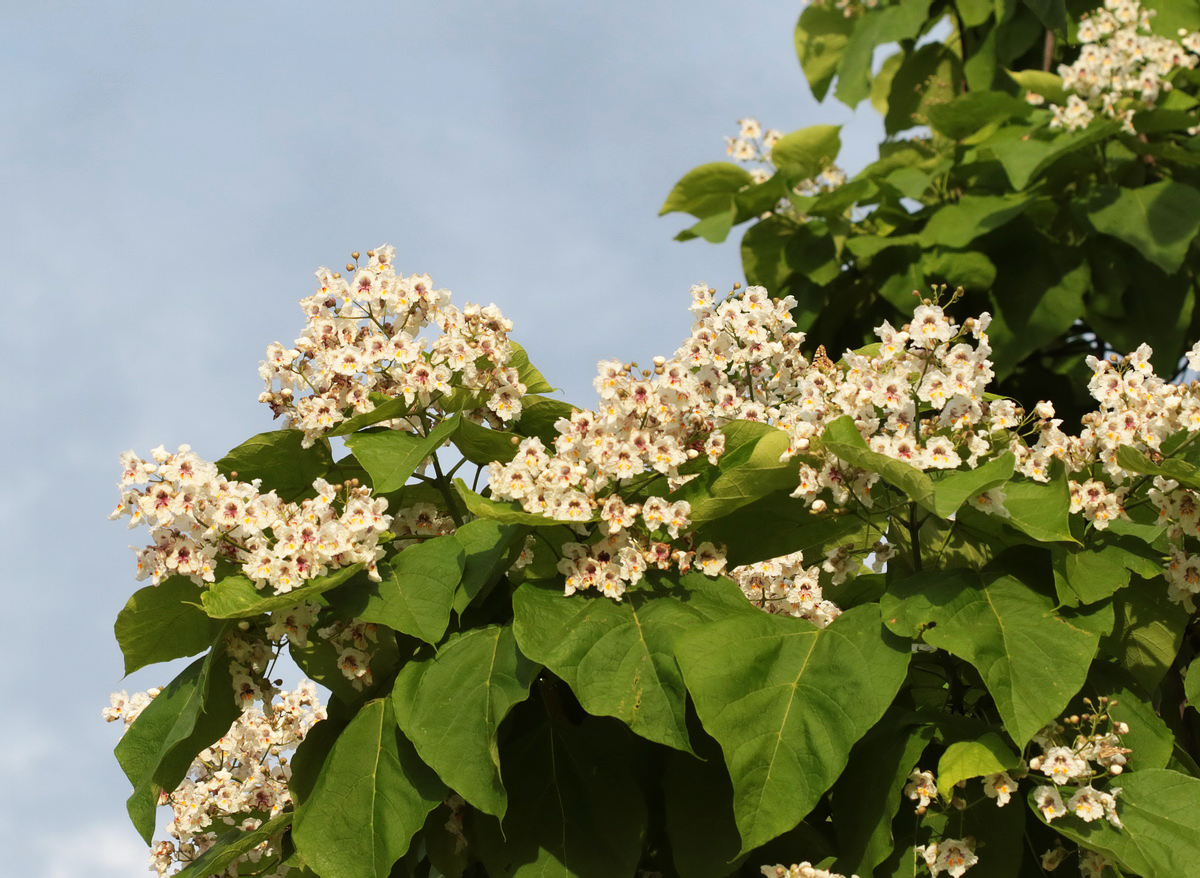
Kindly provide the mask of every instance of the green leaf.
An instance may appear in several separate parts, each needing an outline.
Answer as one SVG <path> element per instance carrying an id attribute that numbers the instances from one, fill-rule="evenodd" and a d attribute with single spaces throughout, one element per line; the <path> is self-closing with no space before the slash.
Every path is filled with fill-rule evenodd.
<path id="1" fill-rule="evenodd" d="M 871 450 L 855 426 L 852 418 L 847 414 L 829 423 L 821 436 L 821 448 L 852 465 L 868 471 L 878 473 L 883 480 L 929 511 L 937 513 L 936 498 L 934 484 L 929 475 L 911 465 Z"/>
<path id="2" fill-rule="evenodd" d="M 450 637 L 435 655 L 405 664 L 397 678 L 392 698 L 399 727 L 412 742 L 421 757 L 452 788 L 476 808 L 502 819 L 508 804 L 501 777 L 497 735 L 499 726 L 513 706 L 525 700 L 539 667 L 520 652 L 511 626 L 488 626 Z"/>
<path id="3" fill-rule="evenodd" d="M 964 248 L 977 238 L 1002 226 L 1026 210 L 1031 205 L 1031 198 L 1016 194 L 994 195 L 967 195 L 961 196 L 957 202 L 944 205 L 935 211 L 919 235 L 919 242 L 922 247 L 941 246 L 955 248 Z"/>
<path id="4" fill-rule="evenodd" d="M 1121 795 L 1117 798 L 1117 812 L 1125 828 L 1118 830 L 1102 818 L 1087 824 L 1071 812 L 1050 824 L 1061 834 L 1118 862 L 1122 868 L 1145 878 L 1192 878 L 1200 874 L 1200 833 L 1195 832 L 1200 823 L 1200 779 L 1163 769 L 1136 770 L 1120 778 Z M 1029 806 L 1041 817 L 1030 791 Z"/>
<path id="5" fill-rule="evenodd" d="M 118 615 L 115 625 L 115 633 L 124 657 L 125 673 L 129 674 L 147 665 L 196 654 L 209 647 L 220 629 L 220 623 L 212 620 L 196 605 L 201 601 L 202 589 L 185 576 L 171 576 L 156 586 L 147 586 L 134 593 Z"/>
<path id="6" fill-rule="evenodd" d="M 1041 542 L 1077 542 L 1070 532 L 1070 503 L 1068 482 L 1062 467 L 1057 465 L 1052 470 L 1050 481 L 1044 483 L 1022 478 L 1011 481 L 1005 486 L 1006 499 L 1004 504 L 1010 515 L 1007 521 L 1023 533 Z"/>
<path id="7" fill-rule="evenodd" d="M 1174 274 L 1183 264 L 1191 244 L 1200 230 L 1200 191 L 1188 184 L 1167 180 L 1136 188 L 1128 188 L 1111 186 L 1097 187 L 1082 206 L 1090 223 L 1097 231 L 1119 239 L 1133 247 L 1168 274 Z"/>
<path id="8" fill-rule="evenodd" d="M 846 16 L 837 9 L 820 5 L 807 5 L 801 14 L 794 32 L 794 43 L 797 56 L 814 97 L 819 101 L 823 99 L 832 81 L 846 45 L 854 28 L 854 19 Z"/>
<path id="9" fill-rule="evenodd" d="M 1156 464 L 1140 451 L 1128 445 L 1123 445 L 1117 449 L 1117 462 L 1120 467 L 1135 473 L 1151 475 L 1161 475 L 1177 481 L 1183 486 L 1200 490 L 1200 469 L 1186 461 L 1176 458 L 1167 458 Z"/>
<path id="10" fill-rule="evenodd" d="M 628 591 L 620 603 L 596 594 L 564 597 L 560 587 L 525 584 L 513 596 L 514 629 L 522 651 L 566 681 L 585 710 L 595 715 L 616 717 L 638 735 L 676 749 L 692 752 L 686 728 L 685 689 L 674 655 L 675 642 L 687 631 L 703 623 L 741 613 L 759 613 L 731 580 L 711 580 L 699 574 L 688 574 L 670 596 L 643 590 Z"/>
<path id="11" fill-rule="evenodd" d="M 387 878 L 395 862 L 407 852 L 413 835 L 423 826 L 427 813 L 439 804 L 446 795 L 446 787 L 421 760 L 397 727 L 390 698 L 368 702 L 343 730 L 325 762 L 312 793 L 297 811 L 292 835 L 302 858 L 324 878 Z"/>
<path id="12" fill-rule="evenodd" d="M 568 403 L 537 395 L 526 395 L 522 400 L 522 413 L 512 428 L 521 436 L 538 436 L 547 446 L 551 445 L 558 434 L 554 424 L 560 419 L 569 419 L 576 408 Z"/>
<path id="13" fill-rule="evenodd" d="M 281 833 L 291 825 L 294 814 L 290 811 L 285 811 L 262 823 L 258 829 L 247 831 L 236 829 L 220 834 L 215 844 L 181 870 L 175 874 L 175 878 L 206 878 L 224 874 L 225 870 L 236 860 L 248 853 L 273 836 Z"/>
<path id="14" fill-rule="evenodd" d="M 734 874 L 745 857 L 739 857 L 740 844 L 733 807 L 733 788 L 717 742 L 694 727 L 692 734 L 697 743 L 697 757 L 673 750 L 667 754 L 662 785 L 664 819 L 671 848 L 671 858 L 680 878 L 725 878 Z"/>
<path id="15" fill-rule="evenodd" d="M 989 573 L 985 580 L 969 570 L 960 569 L 943 573 L 920 574 L 892 585 L 880 604 L 889 629 L 907 636 L 923 636 L 924 641 L 971 663 L 978 670 L 995 701 L 1007 733 L 1022 747 L 1040 728 L 1057 717 L 1070 698 L 1081 689 L 1100 636 L 1061 617 L 1055 610 L 1054 601 L 1012 576 Z"/>
<path id="16" fill-rule="evenodd" d="M 961 286 L 970 291 L 983 291 L 991 289 L 997 274 L 996 265 L 983 253 L 972 251 L 963 252 L 943 250 L 939 248 L 925 254 L 921 260 L 921 269 L 928 278 L 939 280 L 954 288 Z"/>
<path id="17" fill-rule="evenodd" d="M 819 557 L 828 546 L 852 544 L 865 548 L 874 542 L 877 535 L 857 516 L 813 513 L 803 502 L 789 496 L 789 491 L 779 491 L 740 508 L 732 513 L 708 523 L 697 531 L 697 540 L 726 546 L 726 556 L 730 567 L 801 551 L 808 557 Z M 767 530 L 762 527 L 764 520 L 772 524 Z"/>
<path id="18" fill-rule="evenodd" d="M 1025 91 L 1041 95 L 1048 102 L 1062 106 L 1067 104 L 1069 92 L 1064 88 L 1062 78 L 1057 74 L 1036 69 L 1026 70 L 1006 70 L 1007 74 Z"/>
<path id="19" fill-rule="evenodd" d="M 838 83 L 835 92 L 838 99 L 852 108 L 869 95 L 872 64 L 875 47 L 881 45 L 915 38 L 926 24 L 930 0 L 901 0 L 897 4 L 866 11 L 855 20 L 853 30 L 840 59 L 837 70 Z"/>
<path id="20" fill-rule="evenodd" d="M 1086 691 L 1094 701 L 1100 695 L 1109 696 L 1109 705 L 1107 711 L 1114 721 L 1127 723 L 1129 731 L 1121 736 L 1122 745 L 1131 749 L 1129 767 L 1137 770 L 1167 768 L 1177 744 L 1174 735 L 1156 711 L 1152 698 L 1127 670 L 1109 662 L 1096 661 L 1090 671 Z M 1086 713 L 1092 708 L 1081 702 L 1072 706 L 1072 712 Z"/>
<path id="21" fill-rule="evenodd" d="M 990 150 L 1003 167 L 1014 189 L 1024 190 L 1034 178 L 1063 156 L 1089 146 L 1115 134 L 1119 123 L 1096 120 L 1084 130 L 1071 133 L 1061 132 L 1048 136 L 1039 136 L 1034 129 L 1023 125 L 1012 125 L 1001 128 L 981 145 Z"/>
<path id="22" fill-rule="evenodd" d="M 517 369 L 520 382 L 525 385 L 527 394 L 540 394 L 554 391 L 555 389 L 545 378 L 543 374 L 533 366 L 524 347 L 510 339 L 509 343 L 512 353 L 506 367 Z"/>
<path id="23" fill-rule="evenodd" d="M 486 519 L 478 519 L 467 523 L 455 531 L 454 538 L 463 548 L 465 554 L 462 578 L 454 597 L 453 610 L 461 614 L 474 599 L 486 590 L 506 571 L 510 569 L 523 547 L 527 530 L 519 525 L 502 524 Z"/>
<path id="24" fill-rule="evenodd" d="M 362 570 L 363 565 L 358 563 L 306 581 L 301 586 L 283 594 L 274 594 L 268 585 L 260 590 L 250 579 L 241 575 L 228 576 L 215 583 L 203 592 L 201 599 L 205 612 L 214 619 L 227 619 L 248 618 L 259 614 L 285 609 L 315 600 L 325 593 L 351 579 Z"/>
<path id="25" fill-rule="evenodd" d="M 378 428 L 356 433 L 345 440 L 360 463 L 370 475 L 375 493 L 387 493 L 402 488 L 424 459 L 429 457 L 454 434 L 460 423 L 461 415 L 456 413 L 443 421 L 426 436 L 384 428 Z"/>
<path id="26" fill-rule="evenodd" d="M 881 629 L 878 605 L 869 604 L 851 608 L 824 630 L 798 619 L 761 614 L 736 617 L 696 628 L 679 639 L 675 653 L 699 717 L 707 732 L 720 742 L 735 790 L 734 807 L 744 853 L 797 825 L 842 772 L 853 744 L 881 718 L 903 681 L 911 651 Z"/>
<path id="27" fill-rule="evenodd" d="M 1147 578 L 1155 578 L 1162 573 L 1161 558 L 1133 538 L 1114 533 L 1110 530 L 1093 533 L 1087 546 L 1073 547 L 1058 545 L 1051 547 L 1056 588 L 1060 601 L 1069 606 L 1094 603 L 1109 597 L 1129 583 L 1131 571 Z"/>
<path id="28" fill-rule="evenodd" d="M 732 209 L 734 195 L 744 187 L 754 182 L 747 170 L 728 162 L 717 162 L 702 165 L 688 172 L 677 182 L 659 212 L 659 216 L 672 212 L 686 212 L 700 219 Z"/>
<path id="29" fill-rule="evenodd" d="M 1015 465 L 1015 457 L 1011 452 L 1007 452 L 973 469 L 940 471 L 930 475 L 934 490 L 934 510 L 939 517 L 947 520 L 969 499 L 996 487 L 1003 485 L 1013 476 Z"/>
<path id="30" fill-rule="evenodd" d="M 779 457 L 790 447 L 787 432 L 764 424 L 736 421 L 721 428 L 726 437 L 726 451 L 716 467 L 710 467 L 671 495 L 673 500 L 685 500 L 691 504 L 691 521 L 697 525 L 720 518 L 758 499 L 784 487 L 792 490 L 797 483 L 798 460 L 780 463 Z"/>
<path id="31" fill-rule="evenodd" d="M 365 621 L 382 624 L 431 644 L 437 644 L 445 633 L 464 568 L 466 555 L 462 545 L 452 534 L 406 547 L 389 561 L 378 564 L 381 582 L 361 581 L 331 597 L 341 610 Z"/>
<path id="32" fill-rule="evenodd" d="M 509 794 L 509 806 L 503 826 L 494 818 L 474 813 L 468 829 L 490 878 L 610 878 L 636 874 L 648 819 L 643 794 L 630 771 L 631 755 L 627 732 L 614 723 L 586 720 L 579 728 L 565 723 L 541 723 L 521 737 L 501 746 L 504 782 Z"/>
<path id="33" fill-rule="evenodd" d="M 1101 640 L 1102 651 L 1129 672 L 1146 691 L 1154 692 L 1178 654 L 1190 614 L 1180 605 L 1170 601 L 1164 583 L 1159 579 L 1149 581 L 1138 579 L 1113 597 L 1115 616 L 1113 634 Z"/>
<path id="34" fill-rule="evenodd" d="M 507 463 L 516 455 L 520 438 L 517 434 L 484 426 L 468 419 L 462 419 L 451 440 L 462 455 L 470 462 L 484 467 L 492 461 Z M 512 442 L 515 437 L 519 442 Z"/>
<path id="35" fill-rule="evenodd" d="M 227 477 L 237 472 L 237 480 L 245 482 L 262 479 L 260 490 L 265 493 L 273 489 L 283 501 L 292 501 L 311 490 L 314 480 L 324 475 L 334 464 L 328 441 L 318 441 L 306 449 L 301 446 L 305 435 L 300 430 L 281 430 L 258 434 L 230 451 L 216 463 L 218 470 Z"/>
<path id="36" fill-rule="evenodd" d="M 494 521 L 503 524 L 512 524 L 536 527 L 546 527 L 559 525 L 563 523 L 550 517 L 539 514 L 525 512 L 520 503 L 516 501 L 499 501 L 484 497 L 468 488 L 463 480 L 455 478 L 454 487 L 469 512 L 477 517 Z M 599 516 L 593 515 L 589 520 L 595 520 Z"/>
<path id="37" fill-rule="evenodd" d="M 903 790 L 923 751 L 932 738 L 934 730 L 930 725 L 914 725 L 890 713 L 859 741 L 851 751 L 848 765 L 832 789 L 832 821 L 837 834 L 839 857 L 833 870 L 840 873 L 871 875 L 877 865 L 888 857 L 894 846 L 892 823 L 900 804 Z"/>
<path id="38" fill-rule="evenodd" d="M 142 711 L 126 731 L 114 751 L 119 764 L 135 789 L 128 801 L 129 814 L 142 837 L 150 844 L 155 824 L 154 814 L 160 790 L 173 791 L 186 774 L 195 756 L 202 750 L 225 734 L 240 712 L 235 702 L 233 686 L 223 644 L 218 643 L 207 655 L 197 659 L 164 688 Z"/>
<path id="39" fill-rule="evenodd" d="M 1013 769 L 1022 763 L 1021 757 L 998 734 L 988 733 L 975 740 L 964 740 L 951 743 L 946 749 L 939 762 L 937 772 L 937 784 L 940 795 L 948 801 L 951 796 L 953 788 L 958 781 L 975 778 Z"/>
<path id="40" fill-rule="evenodd" d="M 357 414 L 346 420 L 339 423 L 325 435 L 331 437 L 348 435 L 364 428 L 386 421 L 409 416 L 412 412 L 415 404 L 409 404 L 403 397 L 389 398 L 381 394 L 375 394 L 371 397 L 375 407 L 371 411 Z"/>
<path id="41" fill-rule="evenodd" d="M 1063 34 L 1067 28 L 1066 5 L 1065 0 L 1023 0 L 1024 4 L 1032 11 L 1047 30 L 1056 31 Z"/>
<path id="42" fill-rule="evenodd" d="M 798 181 L 814 177 L 835 161 L 840 149 L 840 125 L 816 125 L 789 133 L 780 138 L 772 148 L 771 157 L 776 167 Z"/>

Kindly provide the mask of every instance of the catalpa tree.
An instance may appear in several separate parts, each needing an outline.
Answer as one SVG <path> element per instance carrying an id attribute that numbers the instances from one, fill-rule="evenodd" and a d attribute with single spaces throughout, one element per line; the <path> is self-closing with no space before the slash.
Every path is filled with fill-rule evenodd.
<path id="1" fill-rule="evenodd" d="M 755 165 L 726 193 L 723 219 L 700 216 L 699 234 L 742 216 L 795 237 L 828 235 L 840 264 L 819 309 L 786 241 L 775 287 L 691 288 L 692 331 L 671 356 L 600 364 L 590 409 L 556 400 L 496 306 L 458 305 L 427 276 L 403 275 L 389 246 L 353 255 L 344 272 L 320 269 L 296 340 L 267 347 L 261 399 L 282 422 L 210 463 L 186 447 L 123 455 L 118 517 L 150 534 L 136 553 L 140 588 L 116 620 L 126 670 L 196 655 L 175 681 L 145 693 L 114 695 L 105 717 L 125 725 L 115 754 L 134 788 L 127 809 L 161 876 L 669 878 L 882 876 L 1200 876 L 1200 625 L 1200 387 L 1175 376 L 1175 360 L 1200 367 L 1200 349 L 1172 338 L 1165 378 L 1153 348 L 1136 340 L 1118 355 L 1084 315 L 1065 327 L 1081 341 L 1068 392 L 1039 401 L 1004 377 L 1048 367 L 1047 353 L 1021 354 L 1008 294 L 981 285 L 892 282 L 883 262 L 859 260 L 853 240 L 911 233 L 880 226 L 897 206 L 859 203 L 861 190 L 889 194 L 877 167 L 847 182 L 822 151 L 803 168 L 783 159 L 828 130 L 775 136 L 746 120 L 730 150 Z M 1114 123 L 1107 137 L 1160 150 L 1141 167 L 1165 174 L 1168 133 L 1138 132 L 1140 113 L 1165 111 L 1092 96 L 1080 81 L 1038 103 L 1005 79 L 1025 115 L 988 120 L 968 136 L 1029 124 L 1038 144 Z M 963 42 L 1013 47 L 1006 23 L 1053 14 L 1053 3 L 954 6 L 901 3 L 807 8 L 800 31 L 843 53 L 912 6 L 963 18 Z M 1069 31 L 1082 47 L 1116 34 L 1130 4 L 1112 3 Z M 973 251 L 936 236 L 891 248 L 965 265 Z M 966 195 L 905 213 L 926 228 L 963 229 L 937 213 L 969 202 Z M 274 666 L 285 652 L 308 678 L 284 692 Z M 1184 93 L 1190 46 L 1162 76 Z M 903 65 L 953 44 L 901 45 Z M 841 194 L 841 214 L 802 213 Z M 843 60 L 827 73 L 850 82 L 859 70 Z M 1005 221 L 1048 216 L 1041 201 Z M 164 837 L 154 839 L 158 808 L 171 810 Z M 694 171 L 671 196 L 693 198 Z"/>

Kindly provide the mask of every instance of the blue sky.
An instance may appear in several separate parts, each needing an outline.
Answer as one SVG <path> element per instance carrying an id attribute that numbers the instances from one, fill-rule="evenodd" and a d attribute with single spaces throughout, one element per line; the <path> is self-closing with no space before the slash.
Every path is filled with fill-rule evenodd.
<path id="1" fill-rule="evenodd" d="M 515 324 L 514 336 L 570 401 L 589 404 L 596 360 L 670 354 L 688 330 L 687 288 L 698 281 L 723 289 L 742 278 L 737 247 L 671 241 L 686 218 L 655 216 L 674 180 L 696 164 L 724 159 L 723 139 L 746 114 L 786 131 L 818 123 L 845 122 L 842 165 L 855 170 L 869 160 L 882 133 L 873 111 L 813 103 L 792 52 L 797 3 L 480 3 L 42 2 L 0 7 L 0 184 L 8 208 L 0 213 L 0 258 L 12 307 L 4 323 L 12 380 L 5 389 L 0 530 L 8 627 L 0 694 L 0 771 L 10 790 L 0 801 L 0 843 L 7 873 L 29 877 L 142 875 L 145 852 L 122 811 L 128 787 L 110 754 L 119 732 L 98 717 L 112 688 L 142 689 L 169 680 L 173 669 L 150 669 L 124 681 L 111 621 L 136 586 L 130 545 L 146 535 L 105 519 L 117 499 L 118 453 L 187 442 L 210 460 L 271 424 L 255 370 L 268 342 L 293 340 L 302 325 L 297 300 L 311 292 L 313 270 L 384 242 L 394 243 L 404 272 L 429 272 L 457 301 L 495 302 Z"/>

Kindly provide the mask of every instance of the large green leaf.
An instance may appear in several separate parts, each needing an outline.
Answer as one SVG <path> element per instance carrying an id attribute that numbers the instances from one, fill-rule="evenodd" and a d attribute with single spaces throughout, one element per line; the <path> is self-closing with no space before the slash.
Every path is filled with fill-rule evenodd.
<path id="1" fill-rule="evenodd" d="M 815 125 L 782 136 L 772 147 L 771 157 L 776 167 L 799 180 L 815 177 L 835 160 L 840 149 L 840 125 Z"/>
<path id="2" fill-rule="evenodd" d="M 240 574 L 223 578 L 204 591 L 201 598 L 205 612 L 214 619 L 226 619 L 247 618 L 260 614 L 285 609 L 318 599 L 327 592 L 355 577 L 364 567 L 358 563 L 306 581 L 300 587 L 281 594 L 275 595 L 268 584 L 259 590 L 254 582 Z"/>
<path id="3" fill-rule="evenodd" d="M 968 92 L 946 103 L 930 107 L 929 116 L 932 127 L 941 134 L 956 140 L 961 140 L 974 134 L 986 125 L 1000 121 L 1028 115 L 1031 109 L 1027 102 L 1005 92 L 984 90 Z"/>
<path id="4" fill-rule="evenodd" d="M 371 429 L 353 434 L 345 440 L 359 462 L 370 475 L 375 493 L 386 493 L 402 488 L 423 460 L 429 457 L 453 435 L 459 424 L 461 415 L 456 413 L 443 421 L 426 436 L 384 428 Z"/>
<path id="5" fill-rule="evenodd" d="M 1181 605 L 1171 602 L 1162 579 L 1148 580 L 1138 578 L 1114 596 L 1115 625 L 1112 634 L 1101 640 L 1101 649 L 1136 679 L 1146 691 L 1154 692 L 1173 663 L 1180 648 L 1190 614 Z"/>
<path id="6" fill-rule="evenodd" d="M 357 414 L 335 426 L 327 435 L 332 437 L 348 435 L 386 420 L 392 420 L 410 415 L 417 403 L 409 404 L 403 397 L 389 398 L 382 394 L 372 394 L 371 398 L 376 407 L 370 411 Z"/>
<path id="7" fill-rule="evenodd" d="M 877 605 L 866 604 L 847 611 L 824 630 L 802 620 L 765 614 L 740 616 L 695 628 L 678 639 L 675 652 L 704 729 L 720 743 L 734 785 L 734 808 L 744 853 L 796 826 L 843 771 L 853 744 L 879 720 L 902 684 L 910 655 L 909 647 L 883 630 Z"/>
<path id="8" fill-rule="evenodd" d="M 462 546 L 451 534 L 406 547 L 388 562 L 378 564 L 381 581 L 362 580 L 330 597 L 339 609 L 365 621 L 379 623 L 432 644 L 440 642 L 448 625 L 457 587 L 462 577 L 466 557 Z"/>
<path id="9" fill-rule="evenodd" d="M 664 817 L 674 865 L 681 878 L 724 878 L 734 874 L 744 858 L 738 856 L 741 845 L 735 820 L 732 784 L 723 761 L 719 745 L 701 730 L 693 728 L 697 757 L 676 750 L 667 754 L 662 784 Z"/>
<path id="10" fill-rule="evenodd" d="M 691 520 L 695 526 L 720 518 L 758 499 L 783 488 L 794 489 L 797 483 L 798 461 L 780 462 L 780 456 L 790 447 L 787 432 L 762 424 L 738 421 L 725 426 L 722 431 L 727 436 L 727 448 L 717 467 L 708 468 L 673 494 L 672 500 L 686 500 L 691 506 Z"/>
<path id="11" fill-rule="evenodd" d="M 848 765 L 832 789 L 833 823 L 838 839 L 839 856 L 834 868 L 839 873 L 868 875 L 891 854 L 894 846 L 892 823 L 900 805 L 902 792 L 923 751 L 932 738 L 934 730 L 930 725 L 914 725 L 912 721 L 892 711 L 854 746 L 851 752 Z"/>
<path id="12" fill-rule="evenodd" d="M 636 874 L 648 819 L 643 794 L 631 772 L 630 734 L 614 722 L 590 720 L 577 727 L 566 723 L 541 723 L 527 733 L 501 747 L 504 783 L 509 795 L 509 806 L 503 826 L 493 817 L 475 813 L 467 827 L 490 878 L 610 878 Z"/>
<path id="13" fill-rule="evenodd" d="M 1010 193 L 1002 195 L 965 195 L 954 203 L 943 205 L 930 217 L 920 234 L 919 241 L 922 247 L 941 246 L 955 248 L 966 247 L 977 238 L 1005 224 L 1023 212 L 1031 204 L 1031 198 L 1023 195 Z"/>
<path id="14" fill-rule="evenodd" d="M 1144 878 L 1196 878 L 1200 873 L 1200 779 L 1163 769 L 1136 770 L 1120 778 L 1121 795 L 1117 798 L 1117 812 L 1125 828 L 1118 830 L 1102 818 L 1089 823 L 1069 813 L 1050 824 L 1061 834 L 1118 862 L 1123 868 Z M 1040 816 L 1030 792 L 1030 807 Z"/>
<path id="15" fill-rule="evenodd" d="M 395 862 L 408 850 L 412 837 L 423 826 L 427 814 L 445 797 L 447 789 L 434 772 L 420 760 L 412 746 L 397 727 L 390 699 L 378 699 L 365 704 L 338 737 L 309 796 L 297 811 L 292 835 L 303 860 L 324 878 L 387 878 Z"/>
<path id="16" fill-rule="evenodd" d="M 717 162 L 703 165 L 693 169 L 677 182 L 660 210 L 659 215 L 675 212 L 686 212 L 700 219 L 732 209 L 733 195 L 754 181 L 745 169 L 728 162 Z"/>
<path id="17" fill-rule="evenodd" d="M 334 464 L 328 441 L 318 441 L 306 449 L 301 446 L 305 435 L 300 430 L 279 430 L 256 435 L 230 451 L 215 463 L 220 472 L 228 477 L 237 472 L 237 480 L 245 482 L 262 479 L 260 490 L 265 493 L 273 489 L 282 500 L 292 501 L 311 489 L 313 481 L 327 472 Z"/>
<path id="18" fill-rule="evenodd" d="M 181 870 L 173 875 L 177 878 L 208 878 L 224 874 L 226 869 L 235 861 L 275 835 L 281 833 L 289 827 L 294 816 L 292 811 L 285 811 L 262 823 L 258 829 L 247 831 L 236 829 L 221 834 L 215 844 Z"/>
<path id="19" fill-rule="evenodd" d="M 1065 33 L 1067 25 L 1067 13 L 1065 0 L 1023 0 L 1024 4 L 1032 11 L 1047 30 Z"/>
<path id="20" fill-rule="evenodd" d="M 691 746 L 686 728 L 685 689 L 674 655 L 674 644 L 683 633 L 705 622 L 734 615 L 759 613 L 731 580 L 715 580 L 695 573 L 684 576 L 669 596 L 649 590 L 630 590 L 619 603 L 599 595 L 564 596 L 560 587 L 528 583 L 518 588 L 513 597 L 514 629 L 522 651 L 561 677 L 571 688 L 585 710 L 596 715 L 617 717 L 636 733 L 652 741 L 691 753 Z"/>
<path id="21" fill-rule="evenodd" d="M 1176 746 L 1175 737 L 1155 708 L 1152 698 L 1127 670 L 1109 662 L 1096 661 L 1090 671 L 1086 691 L 1093 698 L 1093 706 L 1098 695 L 1109 696 L 1108 712 L 1114 721 L 1125 722 L 1130 730 L 1122 736 L 1122 745 L 1131 749 L 1130 767 L 1136 770 L 1168 767 Z M 1078 705 L 1072 705 L 1072 712 L 1086 712 L 1091 708 L 1081 701 Z"/>
<path id="22" fill-rule="evenodd" d="M 539 666 L 525 657 L 518 648 L 511 626 L 488 626 L 450 637 L 435 655 L 405 665 L 397 677 L 392 697 L 398 724 L 416 748 L 423 761 L 430 765 L 446 783 L 476 808 L 502 819 L 508 803 L 501 777 L 497 737 L 498 728 L 513 706 L 525 700 Z"/>
<path id="23" fill-rule="evenodd" d="M 1005 484 L 1013 475 L 1016 459 L 1011 452 L 1007 452 L 972 469 L 941 471 L 930 474 L 934 489 L 934 510 L 940 518 L 949 519 L 969 499 L 998 486 Z"/>
<path id="24" fill-rule="evenodd" d="M 453 610 L 461 614 L 476 597 L 493 585 L 497 578 L 510 569 L 523 547 L 527 530 L 519 525 L 503 524 L 487 519 L 478 519 L 467 523 L 455 531 L 454 538 L 464 549 L 464 566 L 459 587 L 454 596 Z"/>
<path id="25" fill-rule="evenodd" d="M 130 817 L 146 842 L 150 843 L 155 824 L 154 814 L 160 790 L 173 791 L 186 774 L 196 755 L 227 732 L 239 713 L 223 644 L 217 644 L 208 654 L 197 659 L 164 688 L 142 711 L 126 731 L 114 751 L 119 764 L 135 789 L 127 802 Z"/>
<path id="26" fill-rule="evenodd" d="M 907 636 L 923 635 L 925 641 L 973 664 L 993 697 L 1008 734 L 1022 747 L 1041 727 L 1054 719 L 1083 684 L 1100 636 L 1056 614 L 1054 601 L 1010 575 L 991 573 L 982 578 L 970 570 L 960 569 L 943 573 L 919 574 L 892 585 L 880 604 L 889 629 Z"/>
<path id="27" fill-rule="evenodd" d="M 1162 573 L 1162 565 L 1158 557 L 1148 557 L 1151 551 L 1136 540 L 1103 530 L 1090 538 L 1087 546 L 1054 545 L 1052 555 L 1056 589 L 1061 603 L 1070 606 L 1093 603 L 1107 598 L 1128 584 L 1132 572 L 1152 579 Z"/>
<path id="28" fill-rule="evenodd" d="M 1166 458 L 1157 463 L 1153 462 L 1142 452 L 1131 446 L 1123 445 L 1117 449 L 1117 464 L 1130 472 L 1151 475 L 1161 475 L 1179 482 L 1183 486 L 1200 490 L 1200 469 L 1188 462 L 1177 458 Z"/>
<path id="29" fill-rule="evenodd" d="M 1082 205 L 1089 221 L 1097 231 L 1122 240 L 1169 274 L 1175 273 L 1182 266 L 1190 246 L 1200 229 L 1200 193 L 1194 186 L 1170 180 L 1163 181 L 1136 188 L 1112 187 L 1098 187 Z"/>
<path id="30" fill-rule="evenodd" d="M 115 633 L 124 657 L 125 673 L 129 674 L 147 665 L 195 654 L 209 647 L 220 628 L 220 623 L 210 619 L 198 605 L 201 599 L 202 589 L 185 576 L 172 576 L 155 586 L 147 586 L 134 593 L 118 615 L 115 625 Z"/>

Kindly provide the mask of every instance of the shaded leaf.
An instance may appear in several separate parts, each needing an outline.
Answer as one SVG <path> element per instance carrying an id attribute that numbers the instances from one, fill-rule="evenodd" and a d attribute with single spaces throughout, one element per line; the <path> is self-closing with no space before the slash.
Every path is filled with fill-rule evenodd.
<path id="1" fill-rule="evenodd" d="M 630 772 L 630 753 L 620 727 L 592 720 L 579 727 L 561 723 L 543 723 L 501 748 L 504 782 L 509 794 L 509 808 L 502 829 L 496 818 L 474 813 L 471 837 L 478 841 L 478 852 L 491 878 L 608 878 L 635 874 L 640 857 L 647 818 L 643 795 Z"/>
<path id="2" fill-rule="evenodd" d="M 1136 249 L 1147 259 L 1169 274 L 1175 273 L 1182 266 L 1190 246 L 1200 229 L 1200 193 L 1192 185 L 1168 180 L 1136 188 L 1112 187 L 1098 187 L 1082 205 L 1088 220 L 1097 231 L 1118 238 Z"/>
<path id="3" fill-rule="evenodd" d="M 948 801 L 955 785 L 960 781 L 1011 770 L 1021 764 L 1021 756 L 997 734 L 988 733 L 976 739 L 955 741 L 948 746 L 940 759 L 936 774 L 939 794 Z"/>
<path id="4" fill-rule="evenodd" d="M 943 205 L 929 218 L 919 236 L 919 243 L 924 247 L 940 246 L 955 248 L 965 247 L 977 238 L 1005 224 L 1023 212 L 1032 203 L 1029 197 L 1016 194 L 994 195 L 973 195 L 967 194 L 954 203 Z"/>
<path id="5" fill-rule="evenodd" d="M 1165 586 L 1161 580 L 1136 580 L 1113 597 L 1115 616 L 1113 635 L 1102 638 L 1101 649 L 1136 679 L 1146 691 L 1155 691 L 1174 661 L 1181 645 L 1189 614 L 1182 606 L 1169 600 Z"/>
<path id="6" fill-rule="evenodd" d="M 771 158 L 777 168 L 794 177 L 797 181 L 814 177 L 835 160 L 840 150 L 840 125 L 816 125 L 788 133 L 779 139 L 772 148 Z"/>
<path id="7" fill-rule="evenodd" d="M 503 524 L 487 519 L 476 519 L 457 529 L 453 535 L 464 551 L 464 566 L 459 587 L 454 596 L 453 609 L 460 615 L 474 599 L 488 588 L 510 568 L 522 550 L 527 530 L 519 525 Z"/>
<path id="8" fill-rule="evenodd" d="M 454 488 L 470 513 L 476 516 L 505 524 L 516 524 L 537 527 L 559 526 L 562 522 L 544 515 L 526 512 L 518 501 L 500 501 L 485 497 L 473 491 L 460 479 L 454 479 Z M 593 515 L 589 520 L 593 520 L 599 516 Z"/>

